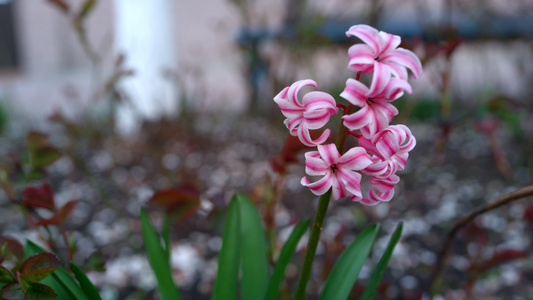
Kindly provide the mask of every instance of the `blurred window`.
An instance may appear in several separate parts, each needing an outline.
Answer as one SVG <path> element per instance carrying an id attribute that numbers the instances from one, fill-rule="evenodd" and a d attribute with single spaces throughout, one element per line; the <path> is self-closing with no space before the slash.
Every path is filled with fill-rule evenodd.
<path id="1" fill-rule="evenodd" d="M 0 69 L 10 69 L 18 67 L 19 63 L 15 37 L 14 19 L 13 8 L 13 2 L 10 0 L 0 0 Z"/>

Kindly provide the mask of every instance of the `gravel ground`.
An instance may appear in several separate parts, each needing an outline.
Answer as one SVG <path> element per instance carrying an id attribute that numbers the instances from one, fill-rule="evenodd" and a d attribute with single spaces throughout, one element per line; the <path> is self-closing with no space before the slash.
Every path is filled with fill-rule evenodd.
<path id="1" fill-rule="evenodd" d="M 219 117 L 204 115 L 184 118 L 178 122 L 164 121 L 146 124 L 139 135 L 132 138 L 119 138 L 100 129 L 79 127 L 76 134 L 57 125 L 51 140 L 65 155 L 50 167 L 48 181 L 53 187 L 59 204 L 75 198 L 81 201 L 67 221 L 67 228 L 75 232 L 78 248 L 75 261 L 81 264 L 95 251 L 103 255 L 107 264 L 105 272 L 90 272 L 89 276 L 101 290 L 104 299 L 156 299 L 155 281 L 143 252 L 143 242 L 140 235 L 139 210 L 157 190 L 177 186 L 186 182 L 193 183 L 202 191 L 200 209 L 188 219 L 172 227 L 172 263 L 176 282 L 182 290 L 185 299 L 208 299 L 216 272 L 216 256 L 220 247 L 224 208 L 234 191 L 243 190 L 253 195 L 262 210 L 266 207 L 261 201 L 266 182 L 277 180 L 284 183 L 283 193 L 276 207 L 275 224 L 278 247 L 288 236 L 293 225 L 303 218 L 312 218 L 317 198 L 298 184 L 304 171 L 303 164 L 292 164 L 283 178 L 271 170 L 270 161 L 282 148 L 286 132 L 278 118 L 274 121 L 260 117 Z M 397 223 L 405 223 L 402 238 L 396 249 L 376 299 L 421 299 L 421 292 L 428 284 L 432 266 L 436 263 L 438 251 L 448 230 L 459 217 L 500 195 L 531 184 L 530 145 L 503 128 L 497 135 L 513 172 L 505 177 L 496 166 L 488 139 L 468 123 L 458 125 L 452 130 L 445 148 L 439 153 L 436 147 L 441 131 L 434 123 L 409 122 L 418 142 L 396 189 L 396 196 L 391 202 L 368 208 L 344 199 L 331 203 L 318 253 L 314 278 L 321 281 L 339 253 L 363 228 L 377 222 L 382 224 L 380 235 L 369 260 L 363 270 L 353 298 L 364 285 Z M 533 294 L 533 266 L 530 258 L 505 261 L 491 260 L 498 251 L 511 250 L 532 253 L 532 221 L 527 212 L 533 207 L 533 201 L 530 197 L 482 215 L 460 233 L 452 245 L 448 267 L 445 273 L 442 293 L 434 299 L 525 299 Z M 22 239 L 28 238 L 39 241 L 35 231 L 28 227 L 19 211 L 2 196 L 0 200 L 0 233 Z M 289 287 L 285 286 L 286 292 L 295 284 L 304 249 L 300 247 L 297 256 L 287 271 Z M 3 154 L 14 153 L 23 146 L 16 140 L 3 146 Z M 155 223 L 161 222 L 161 210 L 150 208 L 150 214 Z M 318 286 L 314 283 L 312 289 L 316 294 Z"/>

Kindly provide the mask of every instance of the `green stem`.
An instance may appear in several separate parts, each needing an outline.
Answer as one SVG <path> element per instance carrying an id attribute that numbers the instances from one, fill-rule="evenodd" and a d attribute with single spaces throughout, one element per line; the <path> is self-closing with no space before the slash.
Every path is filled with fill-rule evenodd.
<path id="1" fill-rule="evenodd" d="M 299 300 L 305 299 L 306 289 L 309 278 L 311 273 L 312 265 L 318 244 L 323 226 L 323 224 L 331 197 L 331 189 L 321 196 L 319 202 L 310 236 L 308 242 L 303 265 L 294 299 Z"/>
<path id="2" fill-rule="evenodd" d="M 324 221 L 328 208 L 331 196 L 331 188 L 327 192 L 320 197 L 319 202 L 312 227 L 308 243 L 300 276 L 294 298 L 296 300 L 304 300 L 305 298 L 307 284 L 309 280 L 316 251 L 322 230 Z M 348 136 L 348 129 L 341 123 L 337 136 L 336 145 L 338 152 L 342 154 L 345 143 Z M 351 114 L 354 108 L 354 104 L 349 104 L 346 110 L 345 114 Z M 356 80 L 360 79 L 360 73 L 357 73 Z"/>

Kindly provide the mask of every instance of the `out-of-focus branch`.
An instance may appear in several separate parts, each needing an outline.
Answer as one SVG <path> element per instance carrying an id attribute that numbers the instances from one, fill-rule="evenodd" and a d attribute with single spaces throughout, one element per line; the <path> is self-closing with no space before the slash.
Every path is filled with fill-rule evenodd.
<path id="1" fill-rule="evenodd" d="M 428 286 L 432 295 L 436 293 L 440 286 L 444 265 L 447 260 L 448 251 L 453 240 L 458 232 L 481 214 L 523 198 L 529 196 L 533 195 L 533 185 L 531 185 L 501 196 L 487 204 L 475 210 L 458 220 L 449 232 L 438 254 L 436 263 L 433 270 Z"/>

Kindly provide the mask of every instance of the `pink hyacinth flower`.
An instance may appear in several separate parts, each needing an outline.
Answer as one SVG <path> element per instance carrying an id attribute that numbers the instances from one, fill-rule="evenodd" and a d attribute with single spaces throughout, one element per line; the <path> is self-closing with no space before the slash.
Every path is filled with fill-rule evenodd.
<path id="1" fill-rule="evenodd" d="M 370 139 L 360 136 L 358 139 L 360 146 L 364 148 L 371 156 L 373 163 L 360 172 L 362 173 L 371 176 L 370 185 L 376 190 L 370 190 L 366 198 L 352 197 L 352 200 L 360 202 L 364 204 L 371 205 L 377 204 L 381 201 L 389 201 L 394 196 L 394 186 L 399 182 L 399 178 L 396 174 L 397 171 L 403 171 L 405 167 L 410 151 L 416 146 L 416 140 L 407 126 L 403 125 L 393 125 L 375 135 Z"/>
<path id="2" fill-rule="evenodd" d="M 370 93 L 368 87 L 362 83 L 353 79 L 348 79 L 344 90 L 340 96 L 344 98 L 356 106 L 360 107 L 361 109 L 350 115 L 343 116 L 344 125 L 351 130 L 361 130 L 363 136 L 369 138 L 378 132 L 382 131 L 387 127 L 394 116 L 398 114 L 397 108 L 389 103 L 397 99 L 402 96 L 404 91 L 411 93 L 412 89 L 408 82 L 401 79 L 391 78 L 381 92 Z"/>
<path id="3" fill-rule="evenodd" d="M 358 147 L 353 148 L 341 156 L 333 143 L 326 145 L 318 145 L 318 151 L 310 151 L 305 154 L 306 173 L 311 176 L 324 176 L 319 180 L 310 184 L 308 177 L 303 177 L 301 181 L 302 185 L 310 188 L 315 195 L 323 195 L 332 187 L 332 196 L 334 200 L 354 195 L 358 197 L 362 197 L 360 184 L 361 176 L 357 171 L 364 169 L 372 163 L 364 148 Z"/>
<path id="4" fill-rule="evenodd" d="M 377 30 L 369 25 L 353 25 L 346 33 L 347 37 L 356 36 L 365 44 L 355 44 L 348 49 L 349 59 L 348 68 L 353 71 L 367 73 L 374 73 L 371 87 L 370 88 L 371 93 L 379 93 L 389 80 L 391 75 L 402 80 L 407 80 L 407 68 L 412 71 L 415 79 L 418 79 L 422 72 L 422 66 L 420 60 L 412 51 L 402 48 L 397 48 L 401 42 L 401 37 Z"/>
<path id="5" fill-rule="evenodd" d="M 301 103 L 298 99 L 297 94 L 302 87 L 309 85 L 316 87 L 316 83 L 312 79 L 298 81 L 282 90 L 274 99 L 277 104 L 286 118 L 284 123 L 289 130 L 291 135 L 297 136 L 304 145 L 311 147 L 324 143 L 330 135 L 330 130 L 326 129 L 318 139 L 312 140 L 309 130 L 320 129 L 328 122 L 330 117 L 338 112 L 334 98 L 330 95 L 323 92 L 315 91 L 305 94 Z"/>

